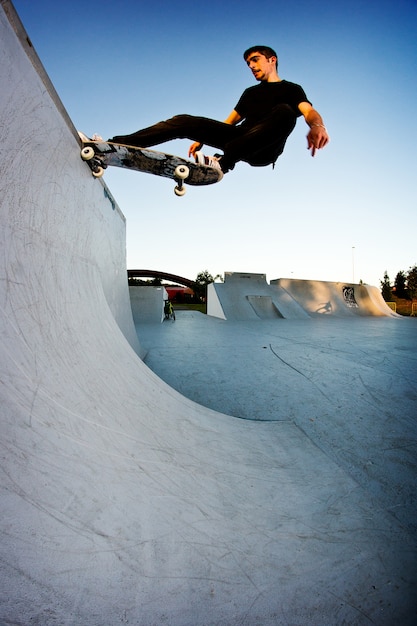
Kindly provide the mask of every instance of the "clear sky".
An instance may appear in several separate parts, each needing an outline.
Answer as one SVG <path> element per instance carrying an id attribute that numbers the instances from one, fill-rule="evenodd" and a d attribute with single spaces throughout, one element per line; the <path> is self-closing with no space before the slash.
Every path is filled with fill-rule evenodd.
<path id="1" fill-rule="evenodd" d="M 241 55 L 247 47 L 264 43 L 278 50 L 280 77 L 301 84 L 328 127 L 331 143 L 313 159 L 306 147 L 307 126 L 301 117 L 275 170 L 240 164 L 217 185 L 189 189 L 185 197 L 174 197 L 172 181 L 140 173 L 108 168 L 104 177 L 127 219 L 127 268 L 147 268 L 171 272 L 193 279 L 205 268 L 213 275 L 229 271 L 266 273 L 268 280 L 283 277 L 337 281 L 362 281 L 378 286 L 386 269 L 393 282 L 397 272 L 417 264 L 417 125 L 414 107 L 417 101 L 417 0 L 316 0 L 209 1 L 115 0 L 58 2 L 54 0 L 14 0 L 14 4 L 36 50 L 76 127 L 88 134 L 99 133 L 104 137 L 128 133 L 181 112 L 223 120 L 233 109 L 243 90 L 255 82 Z M 186 157 L 190 141 L 184 140 L 164 144 L 163 150 Z"/>

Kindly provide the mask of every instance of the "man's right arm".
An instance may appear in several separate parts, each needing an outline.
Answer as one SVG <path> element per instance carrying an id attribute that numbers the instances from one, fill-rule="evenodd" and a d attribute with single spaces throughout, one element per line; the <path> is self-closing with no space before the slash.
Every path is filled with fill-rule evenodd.
<path id="1" fill-rule="evenodd" d="M 240 115 L 234 109 L 224 121 L 224 123 L 228 124 L 235 125 L 242 119 Z M 203 144 L 198 142 L 194 142 L 190 147 L 189 149 L 188 156 L 190 157 L 194 157 L 195 156 L 195 152 L 201 150 Z"/>

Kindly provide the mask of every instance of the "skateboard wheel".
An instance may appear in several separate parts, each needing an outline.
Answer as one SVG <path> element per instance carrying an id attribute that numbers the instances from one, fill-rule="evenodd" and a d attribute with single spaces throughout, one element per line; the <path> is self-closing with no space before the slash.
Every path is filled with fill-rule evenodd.
<path id="1" fill-rule="evenodd" d="M 190 172 L 189 169 L 186 165 L 181 165 L 177 166 L 174 172 L 174 176 L 180 180 L 184 180 L 188 177 Z"/>
<path id="2" fill-rule="evenodd" d="M 184 186 L 178 187 L 180 186 L 176 186 L 174 189 L 174 191 L 175 195 L 179 196 L 183 196 L 186 192 L 186 188 Z"/>
<path id="3" fill-rule="evenodd" d="M 93 148 L 91 147 L 84 147 L 81 151 L 81 158 L 86 161 L 90 160 L 94 157 L 95 153 Z"/>
<path id="4" fill-rule="evenodd" d="M 94 169 L 96 170 L 92 170 L 92 175 L 96 178 L 100 178 L 103 176 L 104 172 L 104 168 L 100 166 L 96 166 L 98 167 Z"/>

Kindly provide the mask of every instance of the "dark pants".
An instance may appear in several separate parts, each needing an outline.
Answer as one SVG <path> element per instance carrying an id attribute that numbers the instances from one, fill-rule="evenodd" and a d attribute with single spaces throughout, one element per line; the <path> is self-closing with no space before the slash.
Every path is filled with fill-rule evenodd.
<path id="1" fill-rule="evenodd" d="M 291 107 L 285 104 L 281 104 L 272 109 L 270 115 L 255 124 L 245 123 L 235 126 L 207 118 L 188 115 L 178 115 L 149 127 L 128 135 L 115 136 L 108 141 L 141 147 L 153 146 L 171 140 L 184 138 L 214 147 L 223 150 L 224 154 L 221 160 L 222 171 L 226 172 L 233 168 L 236 162 L 243 161 L 255 166 L 262 166 L 274 163 L 283 151 L 287 138 L 294 128 L 296 121 L 296 117 Z"/>

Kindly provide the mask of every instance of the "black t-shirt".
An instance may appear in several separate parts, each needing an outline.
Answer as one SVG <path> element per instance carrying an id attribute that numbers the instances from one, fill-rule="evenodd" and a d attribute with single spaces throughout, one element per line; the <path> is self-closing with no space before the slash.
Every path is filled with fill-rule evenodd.
<path id="1" fill-rule="evenodd" d="M 309 102 L 303 89 L 300 85 L 284 80 L 277 82 L 269 82 L 263 81 L 245 90 L 235 108 L 236 112 L 241 116 L 245 123 L 252 123 L 258 121 L 270 113 L 271 109 L 280 104 L 288 104 L 293 109 L 296 116 L 302 115 L 298 108 L 298 104 L 302 102 Z"/>

